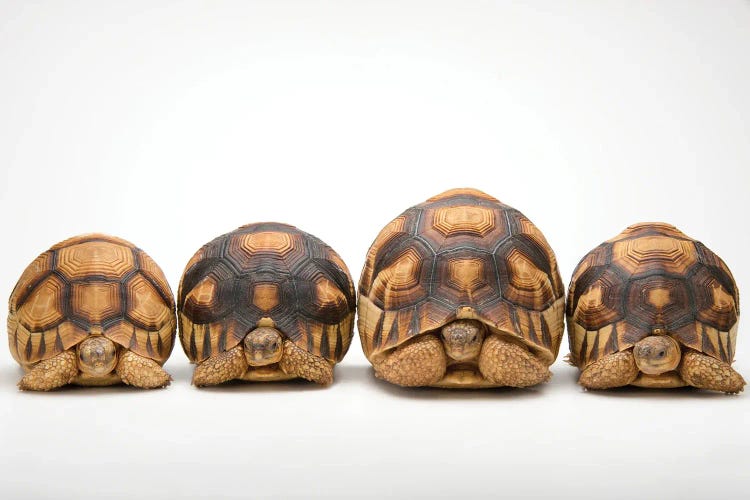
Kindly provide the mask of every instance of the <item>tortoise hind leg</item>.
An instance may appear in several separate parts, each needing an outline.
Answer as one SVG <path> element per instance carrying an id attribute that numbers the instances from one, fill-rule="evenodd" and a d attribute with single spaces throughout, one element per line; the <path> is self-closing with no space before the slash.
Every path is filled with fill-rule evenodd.
<path id="1" fill-rule="evenodd" d="M 115 370 L 119 376 L 123 383 L 136 387 L 149 389 L 166 387 L 171 382 L 172 378 L 158 363 L 151 359 L 138 355 L 131 351 L 124 351 L 121 355 Z"/>
<path id="2" fill-rule="evenodd" d="M 504 340 L 496 334 L 491 334 L 483 343 L 479 358 L 479 370 L 486 379 L 498 385 L 514 387 L 528 387 L 547 381 L 551 376 L 548 366 L 541 361 L 525 348 L 514 343 Z"/>
<path id="3" fill-rule="evenodd" d="M 324 385 L 330 385 L 333 381 L 333 368 L 332 364 L 323 358 L 312 354 L 298 347 L 291 341 L 285 339 L 283 349 L 283 355 L 279 363 L 281 370 L 288 374 Z"/>
<path id="4" fill-rule="evenodd" d="M 729 364 L 697 352 L 690 350 L 683 354 L 678 371 L 685 382 L 690 385 L 702 389 L 720 391 L 733 394 L 741 392 L 745 385 L 745 381 L 741 375 L 732 368 Z"/>
<path id="5" fill-rule="evenodd" d="M 412 342 L 398 348 L 383 360 L 379 362 L 373 363 L 376 377 L 383 379 L 391 383 L 407 387 L 430 386 L 440 381 L 445 375 L 447 363 L 447 359 L 442 342 L 434 335 L 424 335 L 417 338 Z"/>
<path id="6" fill-rule="evenodd" d="M 210 357 L 196 366 L 193 376 L 192 383 L 199 387 L 218 384 L 232 380 L 240 377 L 248 370 L 248 366 L 241 344 L 231 349 L 215 356 Z"/>
<path id="7" fill-rule="evenodd" d="M 581 373 L 578 383 L 588 389 L 607 389 L 629 385 L 638 377 L 638 370 L 632 350 L 629 350 L 608 355 L 587 366 Z"/>
<path id="8" fill-rule="evenodd" d="M 48 391 L 71 383 L 78 374 L 76 355 L 74 351 L 70 350 L 61 353 L 49 359 L 41 361 L 34 366 L 32 370 L 28 373 L 19 381 L 18 385 L 21 390 Z"/>

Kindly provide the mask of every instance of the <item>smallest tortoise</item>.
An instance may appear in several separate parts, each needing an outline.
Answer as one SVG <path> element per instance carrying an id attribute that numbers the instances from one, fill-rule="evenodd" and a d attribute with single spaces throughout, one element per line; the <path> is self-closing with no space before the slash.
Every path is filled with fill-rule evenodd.
<path id="1" fill-rule="evenodd" d="M 216 238 L 199 249 L 186 266 L 178 293 L 181 344 L 189 359 L 196 365 L 192 382 L 197 386 L 213 385 L 236 379 L 251 381 L 274 381 L 301 378 L 327 385 L 333 382 L 333 365 L 343 358 L 351 343 L 356 303 L 353 284 L 346 266 L 337 253 L 319 239 L 292 226 L 276 223 L 259 223 L 245 226 Z"/>
<path id="2" fill-rule="evenodd" d="M 614 238 L 603 243 L 587 254 L 577 266 L 569 288 L 567 313 L 571 363 L 583 370 L 578 383 L 589 389 L 604 389 L 628 385 L 656 388 L 691 386 L 704 389 L 735 393 L 742 391 L 746 381 L 731 367 L 735 350 L 739 313 L 739 294 L 731 273 L 724 262 L 701 243 L 690 238 L 674 227 L 663 223 L 643 223 L 631 226 Z"/>
<path id="3" fill-rule="evenodd" d="M 35 259 L 25 270 L 15 287 L 9 300 L 8 333 L 11 354 L 27 373 L 18 384 L 21 389 L 46 391 L 70 384 L 100 386 L 123 383 L 142 388 L 155 388 L 167 386 L 172 378 L 161 367 L 172 351 L 176 328 L 173 295 L 163 272 L 146 253 L 125 240 L 101 234 L 90 234 L 71 238 L 55 245 Z"/>

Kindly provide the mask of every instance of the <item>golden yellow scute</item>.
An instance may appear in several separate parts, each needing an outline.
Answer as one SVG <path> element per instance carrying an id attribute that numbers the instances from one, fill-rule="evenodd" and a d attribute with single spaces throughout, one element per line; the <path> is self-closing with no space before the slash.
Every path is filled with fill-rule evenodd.
<path id="1" fill-rule="evenodd" d="M 589 289 L 586 293 L 582 294 L 578 304 L 578 315 L 582 318 L 587 318 L 587 322 L 602 321 L 608 324 L 614 322 L 619 316 L 618 311 L 609 308 L 602 299 L 603 289 L 601 285 L 597 284 Z"/>
<path id="2" fill-rule="evenodd" d="M 376 257 L 379 251 L 386 245 L 391 242 L 399 235 L 404 234 L 404 225 L 406 217 L 402 215 L 396 218 L 386 225 L 380 232 L 373 243 L 368 252 L 366 262 L 371 263 Z M 361 283 L 370 283 L 372 279 L 372 267 L 365 264 L 365 268 L 362 270 L 361 279 Z"/>
<path id="3" fill-rule="evenodd" d="M 72 285 L 71 302 L 73 315 L 82 319 L 92 325 L 97 325 L 101 324 L 103 320 L 121 316 L 120 292 L 119 283 L 92 282 L 90 283 L 75 283 Z"/>
<path id="4" fill-rule="evenodd" d="M 322 309 L 332 309 L 347 308 L 347 301 L 345 296 L 335 283 L 328 279 L 320 275 L 315 281 L 315 295 L 314 302 Z"/>
<path id="5" fill-rule="evenodd" d="M 89 335 L 104 335 L 139 354 L 163 363 L 171 350 L 176 327 L 176 320 L 171 290 L 160 268 L 141 250 L 124 240 L 101 234 L 89 234 L 71 238 L 55 245 L 30 264 L 22 275 L 11 298 L 8 320 L 9 345 L 14 358 L 24 366 L 52 357 L 74 346 Z"/>
<path id="6" fill-rule="evenodd" d="M 52 253 L 46 252 L 37 257 L 25 270 L 13 290 L 9 302 L 11 312 L 15 310 L 19 302 L 23 301 L 33 288 L 35 284 L 45 277 L 51 271 L 52 265 Z"/>
<path id="7" fill-rule="evenodd" d="M 519 250 L 514 249 L 506 257 L 507 266 L 510 274 L 510 285 L 506 291 L 506 298 L 512 302 L 534 310 L 539 310 L 545 307 L 554 296 L 554 291 L 546 273 L 536 267 L 531 260 Z"/>
<path id="8" fill-rule="evenodd" d="M 433 220 L 432 224 L 433 228 L 446 237 L 461 233 L 470 233 L 480 237 L 484 236 L 495 227 L 494 212 L 488 208 L 463 205 L 458 206 L 444 207 L 436 209 L 433 214 Z"/>
<path id="9" fill-rule="evenodd" d="M 369 359 L 393 348 L 424 332 L 435 330 L 458 318 L 477 319 L 498 330 L 517 337 L 551 363 L 557 354 L 563 329 L 564 290 L 554 254 L 539 230 L 520 212 L 483 193 L 468 188 L 449 191 L 408 209 L 384 228 L 369 249 L 359 284 L 359 331 L 363 348 Z"/>
<path id="10" fill-rule="evenodd" d="M 484 261 L 480 259 L 457 259 L 451 260 L 448 264 L 448 283 L 454 288 L 460 290 L 465 290 L 470 299 L 477 290 L 486 286 Z"/>
<path id="11" fill-rule="evenodd" d="M 385 308 L 398 308 L 402 302 L 410 303 L 427 295 L 420 283 L 420 272 L 422 264 L 422 259 L 418 251 L 412 248 L 408 248 L 400 255 L 394 261 L 391 265 L 381 271 L 376 278 L 372 286 L 372 295 L 385 304 Z"/>
<path id="12" fill-rule="evenodd" d="M 58 277 L 53 275 L 48 278 L 39 285 L 23 304 L 17 312 L 19 323 L 27 329 L 31 331 L 43 330 L 53 326 L 63 320 L 64 316 L 62 304 L 63 292 L 65 285 Z"/>
<path id="13" fill-rule="evenodd" d="M 149 255 L 142 251 L 137 254 L 141 269 L 141 273 L 157 284 L 160 289 L 168 292 L 166 295 L 169 300 L 167 304 L 168 308 L 174 308 L 174 298 L 171 292 L 171 288 L 166 277 L 161 269 Z"/>
<path id="14" fill-rule="evenodd" d="M 121 279 L 128 272 L 134 269 L 135 263 L 132 249 L 124 246 L 109 243 L 103 244 L 99 241 L 91 241 L 60 249 L 57 254 L 56 268 L 69 279 L 81 279 L 93 275 L 101 275 L 107 278 L 114 278 Z"/>
<path id="15" fill-rule="evenodd" d="M 631 226 L 618 235 L 595 248 L 582 259 L 574 272 L 569 289 L 567 310 L 569 339 L 572 358 L 581 368 L 607 355 L 628 349 L 644 337 L 654 334 L 667 334 L 683 345 L 725 362 L 733 361 L 739 312 L 737 305 L 739 297 L 735 280 L 722 260 L 702 244 L 688 237 L 673 226 L 661 223 L 644 223 Z"/>
<path id="16" fill-rule="evenodd" d="M 158 292 L 152 284 L 142 276 L 139 275 L 129 281 L 126 286 L 126 291 L 129 302 L 128 315 L 134 323 L 142 325 L 144 329 L 153 330 L 158 330 L 163 325 L 169 322 L 173 312 L 172 308 L 161 299 Z"/>
<path id="17" fill-rule="evenodd" d="M 637 239 L 619 241 L 613 245 L 613 258 L 617 265 L 633 275 L 652 268 L 655 262 L 659 263 L 662 269 L 666 272 L 677 274 L 682 273 L 697 261 L 693 244 L 688 241 L 659 236 L 649 236 Z"/>

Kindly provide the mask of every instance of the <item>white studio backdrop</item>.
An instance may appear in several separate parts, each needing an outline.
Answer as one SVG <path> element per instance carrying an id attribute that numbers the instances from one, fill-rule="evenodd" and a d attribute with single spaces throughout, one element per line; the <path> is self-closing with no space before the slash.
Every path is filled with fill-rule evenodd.
<path id="1" fill-rule="evenodd" d="M 248 222 L 273 220 L 291 223 L 323 239 L 345 259 L 356 283 L 369 246 L 381 227 L 405 209 L 451 187 L 476 187 L 523 211 L 544 233 L 556 253 L 566 284 L 578 260 L 590 249 L 637 221 L 667 221 L 704 243 L 728 263 L 743 295 L 750 292 L 748 216 L 750 212 L 750 2 L 637 2 L 364 2 L 325 1 L 208 2 L 0 1 L 0 226 L 3 236 L 0 297 L 7 297 L 27 263 L 54 243 L 75 234 L 98 231 L 125 237 L 148 252 L 164 270 L 175 292 L 185 263 L 204 242 Z M 336 497 L 620 497 L 699 498 L 710 495 L 741 496 L 748 488 L 750 399 L 683 390 L 585 393 L 575 385 L 576 371 L 564 364 L 565 339 L 549 385 L 524 391 L 404 391 L 375 381 L 356 338 L 330 389 L 320 390 L 302 384 L 246 385 L 199 391 L 188 385 L 191 369 L 178 344 L 166 367 L 176 378 L 167 391 L 143 392 L 122 388 L 59 391 L 53 394 L 21 394 L 14 387 L 21 374 L 6 348 L 0 348 L 0 494 L 3 498 Z M 734 368 L 750 378 L 750 323 L 742 318 Z"/>

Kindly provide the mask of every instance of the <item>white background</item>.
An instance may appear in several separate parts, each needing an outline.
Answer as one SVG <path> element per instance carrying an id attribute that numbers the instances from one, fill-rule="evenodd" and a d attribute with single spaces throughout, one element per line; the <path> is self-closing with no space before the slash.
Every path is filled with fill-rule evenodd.
<path id="1" fill-rule="evenodd" d="M 750 209 L 750 2 L 595 2 L 277 1 L 261 2 L 84 2 L 0 1 L 0 296 L 7 297 L 26 264 L 52 244 L 77 233 L 100 231 L 122 236 L 146 250 L 163 268 L 175 290 L 188 257 L 203 243 L 246 222 L 284 220 L 324 239 L 344 257 L 357 281 L 368 247 L 381 227 L 404 209 L 450 187 L 473 185 L 520 209 L 541 228 L 557 254 L 565 282 L 585 252 L 635 221 L 664 220 L 701 240 L 728 262 L 742 291 L 750 289 L 748 214 Z M 426 497 L 693 498 L 746 496 L 750 483 L 750 393 L 734 397 L 692 390 L 584 392 L 575 384 L 577 371 L 563 363 L 565 340 L 550 384 L 529 390 L 455 391 L 398 389 L 375 380 L 356 338 L 330 389 L 302 383 L 233 385 L 201 391 L 188 385 L 192 370 L 178 345 L 166 367 L 176 378 L 169 389 L 149 392 L 127 388 L 73 389 L 46 394 L 19 393 L 14 385 L 22 374 L 5 348 L 0 349 L 0 494 L 3 498 L 336 497 Z M 746 316 L 740 326 L 735 368 L 750 378 L 750 325 Z"/>

